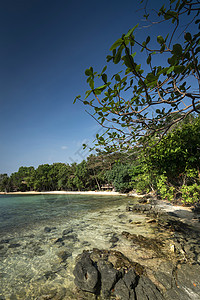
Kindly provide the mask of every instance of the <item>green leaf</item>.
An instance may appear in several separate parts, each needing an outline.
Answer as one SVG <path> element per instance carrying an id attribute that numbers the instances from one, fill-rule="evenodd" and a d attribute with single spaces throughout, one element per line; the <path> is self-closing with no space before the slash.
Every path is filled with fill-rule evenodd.
<path id="1" fill-rule="evenodd" d="M 94 81 L 95 80 L 91 79 L 90 78 L 89 82 L 90 87 L 93 91 L 94 87 Z"/>
<path id="2" fill-rule="evenodd" d="M 148 36 L 146 40 L 146 44 L 148 44 L 150 41 L 150 36 Z"/>
<path id="3" fill-rule="evenodd" d="M 85 95 L 86 93 L 85 99 L 88 98 L 92 91 L 90 89 L 89 91 L 86 91 Z"/>
<path id="4" fill-rule="evenodd" d="M 120 74 L 116 74 L 115 76 L 115 80 L 118 81 L 122 80 L 121 79 L 119 75 Z"/>
<path id="5" fill-rule="evenodd" d="M 173 48 L 172 53 L 178 55 L 176 56 L 181 56 L 182 54 L 182 46 L 180 44 L 177 44 L 173 45 Z"/>
<path id="6" fill-rule="evenodd" d="M 102 80 L 105 82 L 103 83 L 107 83 L 107 76 L 104 72 L 104 74 L 102 74 Z"/>
<path id="7" fill-rule="evenodd" d="M 106 57 L 107 62 L 110 62 L 108 61 L 112 60 L 113 56 L 109 55 Z"/>
<path id="8" fill-rule="evenodd" d="M 177 19 L 177 12 L 168 10 L 164 15 L 165 20 L 169 20 L 169 19 L 173 18 Z"/>
<path id="9" fill-rule="evenodd" d="M 190 33 L 188 31 L 184 36 L 186 41 L 191 41 L 192 37 Z"/>
<path id="10" fill-rule="evenodd" d="M 94 90 L 102 90 L 106 88 L 107 87 L 106 83 L 105 85 L 103 85 L 99 87 L 98 87 Z"/>
<path id="11" fill-rule="evenodd" d="M 175 66 L 174 68 L 174 72 L 177 74 L 181 74 L 185 69 L 185 67 L 183 66 Z"/>
<path id="12" fill-rule="evenodd" d="M 129 68 L 132 69 L 133 67 L 132 63 L 134 63 L 132 57 L 130 56 L 125 56 L 123 57 L 125 65 Z"/>
<path id="13" fill-rule="evenodd" d="M 119 63 L 120 59 L 121 59 L 121 55 L 124 48 L 124 45 L 121 45 L 118 50 L 116 55 L 114 59 L 114 63 L 116 64 Z"/>
<path id="14" fill-rule="evenodd" d="M 139 25 L 138 23 L 137 25 L 133 27 L 133 28 L 128 31 L 128 32 L 124 37 L 124 38 L 128 38 L 131 34 L 132 36 L 132 34 L 134 31 Z"/>
<path id="15" fill-rule="evenodd" d="M 91 74 L 90 70 L 88 69 L 85 70 L 85 75 L 88 76 L 92 75 Z"/>
<path id="16" fill-rule="evenodd" d="M 151 62 L 151 55 L 149 55 L 147 59 L 147 64 L 150 64 Z"/>
<path id="17" fill-rule="evenodd" d="M 101 74 L 102 74 L 106 71 L 107 67 L 106 65 L 103 69 Z"/>
<path id="18" fill-rule="evenodd" d="M 76 100 L 81 98 L 81 95 L 79 95 L 74 99 L 73 104 L 77 103 L 76 102 Z"/>
<path id="19" fill-rule="evenodd" d="M 119 39 L 111 46 L 110 51 L 114 50 L 123 43 L 123 41 L 121 38 Z"/>
<path id="20" fill-rule="evenodd" d="M 173 70 L 174 72 L 174 68 L 176 67 L 172 66 L 167 70 L 166 74 L 170 74 Z"/>
<path id="21" fill-rule="evenodd" d="M 160 35 L 158 36 L 157 37 L 157 41 L 161 46 L 164 42 L 164 38 Z"/>

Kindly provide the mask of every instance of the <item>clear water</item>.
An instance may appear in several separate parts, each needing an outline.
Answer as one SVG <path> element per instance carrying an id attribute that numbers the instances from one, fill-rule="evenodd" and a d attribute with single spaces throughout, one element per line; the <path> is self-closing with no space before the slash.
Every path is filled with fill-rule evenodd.
<path id="1" fill-rule="evenodd" d="M 111 196 L 113 197 L 86 195 L 48 195 L 43 195 L 0 195 L 0 236 L 5 233 L 16 232 L 24 229 L 31 228 L 40 224 L 44 224 L 45 222 L 52 223 L 65 218 L 72 218 L 79 217 L 79 214 L 85 214 L 89 212 L 108 207 L 112 207 L 123 203 L 125 197 Z"/>
<path id="2" fill-rule="evenodd" d="M 134 215 L 124 210 L 128 201 L 127 197 L 118 196 L 80 195 L 26 195 L 22 196 L 14 195 L 0 195 L 0 299 L 21 299 L 25 300 L 38 299 L 77 299 L 74 293 L 73 274 L 73 270 L 76 256 L 81 253 L 84 249 L 94 249 L 92 248 L 108 249 L 113 247 L 117 250 L 129 253 L 130 246 L 129 242 L 121 239 L 121 232 L 125 230 L 131 233 L 137 233 L 145 235 L 152 233 L 145 225 L 137 228 L 130 223 L 134 220 L 144 222 L 144 216 Z M 110 240 L 114 233 L 119 237 L 119 241 L 114 245 Z"/>

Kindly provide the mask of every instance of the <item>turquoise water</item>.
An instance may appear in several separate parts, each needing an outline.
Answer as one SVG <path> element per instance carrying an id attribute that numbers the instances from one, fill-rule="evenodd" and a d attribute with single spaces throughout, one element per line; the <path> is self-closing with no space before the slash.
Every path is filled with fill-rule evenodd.
<path id="1" fill-rule="evenodd" d="M 0 236 L 6 233 L 19 231 L 25 228 L 31 228 L 35 226 L 46 222 L 51 223 L 56 222 L 58 219 L 78 217 L 78 214 L 87 213 L 88 211 L 92 211 L 103 208 L 110 207 L 121 204 L 125 198 L 120 196 L 115 196 L 109 197 L 96 195 L 48 195 L 43 195 L 0 195 Z"/>
<path id="2" fill-rule="evenodd" d="M 127 197 L 118 196 L 80 195 L 29 195 L 19 196 L 0 195 L 0 300 L 31 300 L 54 299 L 67 300 L 78 299 L 76 293 L 74 282 L 73 272 L 76 257 L 84 250 L 90 250 L 94 248 L 105 249 L 114 249 L 122 252 L 132 259 L 132 255 L 137 253 L 132 248 L 131 242 L 124 238 L 121 234 L 124 231 L 146 235 L 151 234 L 151 230 L 147 229 L 144 216 L 135 215 L 131 212 L 126 212 L 126 206 L 128 201 Z M 118 241 L 114 245 L 112 241 L 113 236 L 118 237 Z M 132 224 L 132 221 L 143 224 L 138 227 Z"/>

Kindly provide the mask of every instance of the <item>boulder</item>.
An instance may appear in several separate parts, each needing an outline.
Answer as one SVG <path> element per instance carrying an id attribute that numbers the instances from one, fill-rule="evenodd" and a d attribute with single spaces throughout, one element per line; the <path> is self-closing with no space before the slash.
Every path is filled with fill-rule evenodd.
<path id="1" fill-rule="evenodd" d="M 93 262 L 90 258 L 90 257 L 89 253 L 85 252 L 83 252 L 83 253 L 79 258 L 74 269 L 73 273 L 75 277 L 75 283 L 78 288 L 84 291 L 90 292 L 95 294 L 98 292 L 99 284 L 99 273 L 95 266 L 94 266 Z"/>
<path id="2" fill-rule="evenodd" d="M 107 298 L 106 299 L 110 296 L 111 292 L 115 285 L 117 281 L 121 276 L 121 274 L 118 270 L 114 269 L 112 263 L 109 262 L 101 259 L 100 261 L 99 259 L 97 266 L 99 271 L 101 275 L 101 291 L 103 298 Z"/>

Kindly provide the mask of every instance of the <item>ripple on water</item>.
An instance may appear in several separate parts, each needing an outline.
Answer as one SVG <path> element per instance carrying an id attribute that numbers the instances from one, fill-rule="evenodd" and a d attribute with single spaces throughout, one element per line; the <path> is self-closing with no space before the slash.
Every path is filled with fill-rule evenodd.
<path id="1" fill-rule="evenodd" d="M 13 235 L 5 235 L 0 241 L 0 288 L 2 295 L 5 299 L 21 299 L 26 300 L 35 299 L 42 295 L 48 295 L 48 297 L 62 297 L 59 299 L 70 299 L 64 294 L 68 294 L 74 289 L 73 276 L 73 271 L 76 256 L 81 253 L 85 249 L 87 250 L 95 248 L 104 249 L 114 249 L 130 254 L 131 245 L 130 241 L 124 239 L 121 235 L 122 231 L 126 231 L 144 235 L 153 235 L 152 229 L 148 228 L 145 224 L 145 217 L 141 215 L 134 215 L 130 212 L 125 211 L 125 203 L 119 206 L 109 207 L 102 211 L 102 207 L 95 210 L 80 212 L 76 218 L 67 218 L 55 219 L 54 222 L 39 223 L 31 229 L 24 230 L 17 232 Z M 130 221 L 141 222 L 142 226 L 133 225 Z"/>

